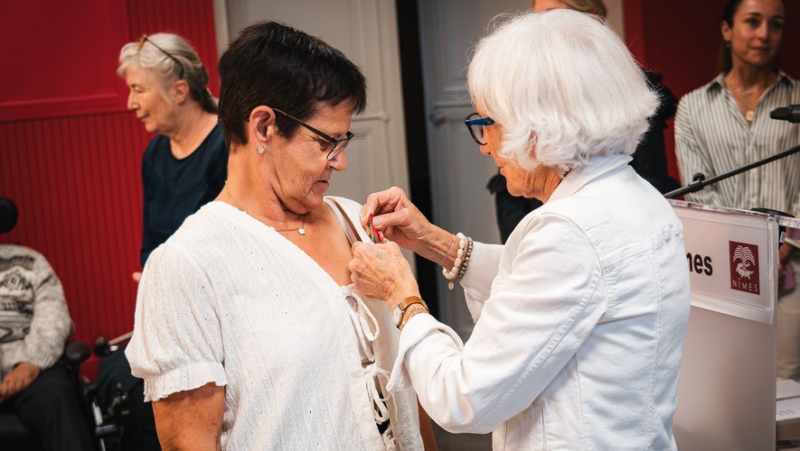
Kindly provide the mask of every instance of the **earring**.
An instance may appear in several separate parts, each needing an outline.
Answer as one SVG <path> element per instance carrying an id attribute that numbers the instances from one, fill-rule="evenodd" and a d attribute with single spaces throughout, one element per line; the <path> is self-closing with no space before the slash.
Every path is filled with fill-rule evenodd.
<path id="1" fill-rule="evenodd" d="M 731 44 L 731 42 L 729 41 L 725 41 L 725 44 L 726 48 L 730 48 Z"/>
<path id="2" fill-rule="evenodd" d="M 257 152 L 259 155 L 263 155 L 265 153 L 266 149 L 267 148 L 263 145 L 261 145 L 257 148 Z"/>

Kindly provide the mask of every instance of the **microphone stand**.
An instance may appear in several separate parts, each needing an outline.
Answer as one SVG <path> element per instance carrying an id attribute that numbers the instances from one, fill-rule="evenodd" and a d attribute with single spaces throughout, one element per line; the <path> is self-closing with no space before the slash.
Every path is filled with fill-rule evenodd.
<path id="1" fill-rule="evenodd" d="M 796 153 L 800 151 L 800 145 L 776 154 L 714 177 L 706 179 L 704 174 L 700 173 L 695 174 L 692 182 L 685 186 L 664 194 L 664 198 L 671 199 L 687 194 L 693 193 L 701 190 L 707 186 L 736 175 L 786 157 Z M 786 213 L 774 210 L 762 208 L 753 208 L 752 211 L 779 216 L 784 216 L 791 217 L 791 215 Z M 779 226 L 779 246 L 784 243 L 786 226 Z"/>
<path id="2" fill-rule="evenodd" d="M 741 167 L 731 171 L 708 179 L 702 174 L 695 174 L 692 182 L 685 186 L 669 192 L 663 195 L 669 199 L 673 199 L 683 195 L 693 193 L 701 190 L 707 186 L 749 170 L 789 156 L 800 151 L 800 145 L 792 148 Z"/>

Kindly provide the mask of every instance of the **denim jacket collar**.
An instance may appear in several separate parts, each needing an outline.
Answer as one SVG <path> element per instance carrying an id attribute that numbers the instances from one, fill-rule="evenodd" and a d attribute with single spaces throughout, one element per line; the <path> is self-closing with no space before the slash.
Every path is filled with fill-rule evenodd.
<path id="1" fill-rule="evenodd" d="M 568 173 L 553 193 L 548 201 L 552 201 L 573 195 L 584 186 L 594 180 L 612 171 L 616 171 L 625 166 L 632 160 L 632 156 L 620 154 L 615 154 L 592 158 L 587 164 Z"/>

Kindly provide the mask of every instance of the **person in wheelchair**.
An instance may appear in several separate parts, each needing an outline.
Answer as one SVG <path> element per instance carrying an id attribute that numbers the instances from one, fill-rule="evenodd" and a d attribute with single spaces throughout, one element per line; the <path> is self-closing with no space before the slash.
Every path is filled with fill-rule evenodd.
<path id="1" fill-rule="evenodd" d="M 72 333 L 72 324 L 60 281 L 44 256 L 32 249 L 20 245 L 0 244 L 0 413 L 14 412 L 30 432 L 35 435 L 46 450 L 92 450 L 94 446 L 74 383 L 64 366 L 58 364 L 67 338 Z M 0 234 L 10 231 L 16 223 L 18 213 L 13 201 L 0 197 Z"/>

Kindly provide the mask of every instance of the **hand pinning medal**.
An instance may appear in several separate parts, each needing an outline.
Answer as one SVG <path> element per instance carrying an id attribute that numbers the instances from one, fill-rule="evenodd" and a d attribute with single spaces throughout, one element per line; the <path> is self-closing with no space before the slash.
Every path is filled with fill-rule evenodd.
<path id="1" fill-rule="evenodd" d="M 370 237 L 374 243 L 379 244 L 383 243 L 383 240 L 380 234 L 375 228 L 373 224 L 373 214 L 369 214 L 369 221 L 368 219 L 367 226 L 369 227 L 370 233 Z"/>

